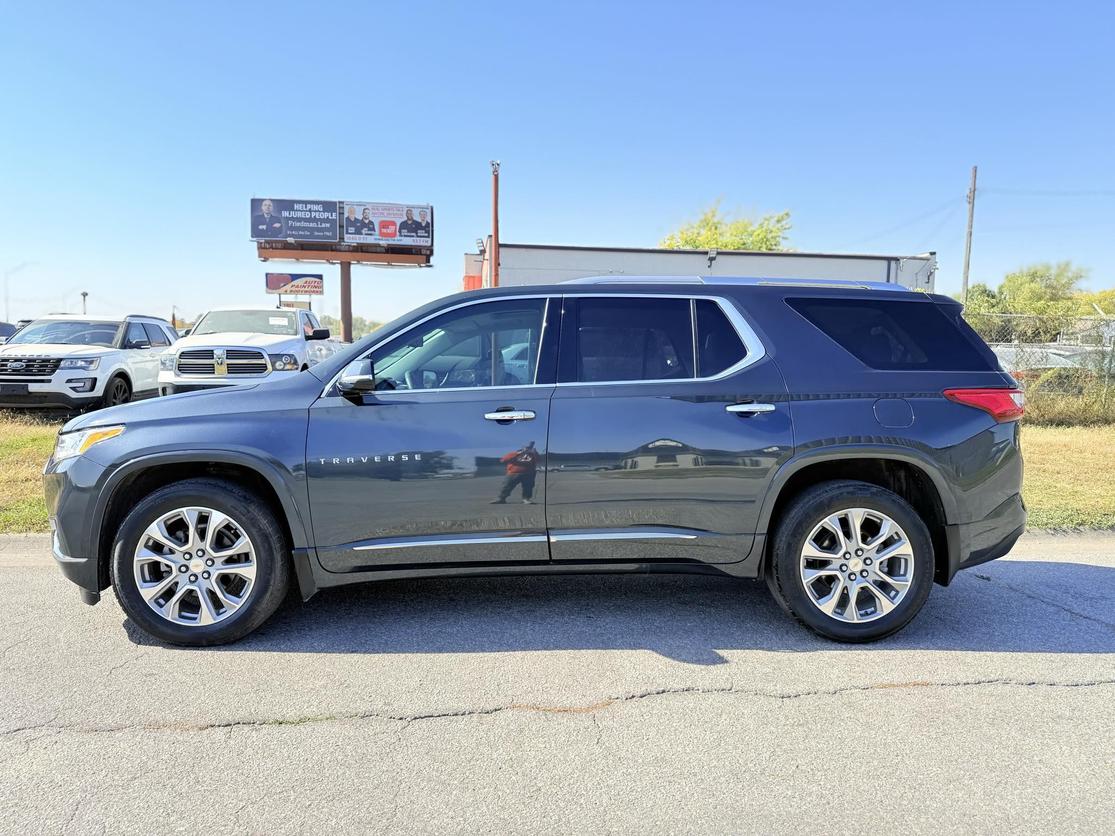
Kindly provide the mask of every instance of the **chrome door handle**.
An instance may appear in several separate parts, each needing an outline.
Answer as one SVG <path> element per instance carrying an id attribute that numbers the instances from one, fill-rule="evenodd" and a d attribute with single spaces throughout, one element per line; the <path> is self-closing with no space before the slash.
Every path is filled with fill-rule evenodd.
<path id="1" fill-rule="evenodd" d="M 776 406 L 770 403 L 738 403 L 736 404 L 730 404 L 725 407 L 728 412 L 747 415 L 775 412 Z"/>
<path id="2" fill-rule="evenodd" d="M 534 420 L 536 416 L 535 412 L 530 410 L 510 410 L 506 411 L 498 411 L 485 413 L 483 418 L 493 421 L 525 421 Z"/>

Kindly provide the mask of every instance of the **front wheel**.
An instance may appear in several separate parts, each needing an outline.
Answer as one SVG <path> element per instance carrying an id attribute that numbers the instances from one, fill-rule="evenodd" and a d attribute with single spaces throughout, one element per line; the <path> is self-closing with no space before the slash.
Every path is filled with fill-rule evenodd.
<path id="1" fill-rule="evenodd" d="M 199 647 L 235 641 L 260 626 L 279 607 L 290 581 L 286 541 L 276 519 L 261 500 L 233 483 L 216 479 L 191 479 L 165 486 L 141 500 L 120 526 L 113 548 L 112 584 L 118 600 L 129 617 L 145 631 L 166 642 Z"/>
<path id="2" fill-rule="evenodd" d="M 128 380 L 121 375 L 117 375 L 110 379 L 106 385 L 101 402 L 102 407 L 110 407 L 126 403 L 131 400 L 132 390 Z"/>
<path id="3" fill-rule="evenodd" d="M 767 576 L 772 593 L 785 610 L 817 633 L 837 641 L 862 642 L 875 640 L 897 632 L 917 614 L 929 595 L 934 575 L 934 553 L 928 529 L 916 511 L 897 494 L 869 483 L 845 480 L 822 483 L 810 488 L 790 502 L 776 529 Z"/>

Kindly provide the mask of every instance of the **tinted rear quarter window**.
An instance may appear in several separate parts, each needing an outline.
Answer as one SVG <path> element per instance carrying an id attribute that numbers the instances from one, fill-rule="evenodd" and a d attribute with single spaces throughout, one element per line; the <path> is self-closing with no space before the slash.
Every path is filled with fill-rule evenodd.
<path id="1" fill-rule="evenodd" d="M 953 316 L 931 301 L 900 301 L 869 299 L 796 298 L 786 300 L 790 306 L 844 349 L 873 369 L 894 370 L 985 371 L 996 367 L 988 358 L 989 350 L 973 341 L 970 329 L 958 327 L 959 315 Z"/>
<path id="2" fill-rule="evenodd" d="M 739 362 L 746 356 L 746 350 L 737 332 L 718 304 L 710 300 L 696 300 L 696 313 L 698 360 L 697 377 L 714 377 Z"/>

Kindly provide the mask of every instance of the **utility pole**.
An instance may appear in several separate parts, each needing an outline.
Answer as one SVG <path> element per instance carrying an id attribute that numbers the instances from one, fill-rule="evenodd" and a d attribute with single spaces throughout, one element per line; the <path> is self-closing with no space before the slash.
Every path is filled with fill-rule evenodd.
<path id="1" fill-rule="evenodd" d="M 89 293 L 83 290 L 80 294 L 82 298 L 82 314 L 86 316 L 87 310 L 86 300 Z"/>
<path id="2" fill-rule="evenodd" d="M 962 279 L 962 301 L 966 305 L 969 281 L 969 271 L 973 226 L 977 178 L 977 166 L 972 166 L 970 189 L 967 194 L 968 210 L 968 216 Z"/>
<path id="3" fill-rule="evenodd" d="M 9 322 L 11 321 L 9 306 L 9 277 L 31 265 L 33 262 L 23 262 L 13 267 L 5 269 L 3 273 L 4 314 L 4 321 Z"/>
<path id="4" fill-rule="evenodd" d="M 499 240 L 499 180 L 500 162 L 496 160 L 490 161 L 492 174 L 492 238 L 489 256 L 491 265 L 491 287 L 499 287 L 499 263 L 500 259 Z"/>

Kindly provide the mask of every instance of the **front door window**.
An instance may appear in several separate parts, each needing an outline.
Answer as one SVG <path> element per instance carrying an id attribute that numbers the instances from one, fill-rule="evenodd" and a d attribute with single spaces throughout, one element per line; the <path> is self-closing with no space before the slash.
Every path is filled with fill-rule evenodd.
<path id="1" fill-rule="evenodd" d="M 545 299 L 531 298 L 519 300 L 514 299 L 469 306 L 448 312 L 414 328 L 374 351 L 371 356 L 378 390 L 452 389 L 528 385 L 536 383 L 545 304 Z"/>

